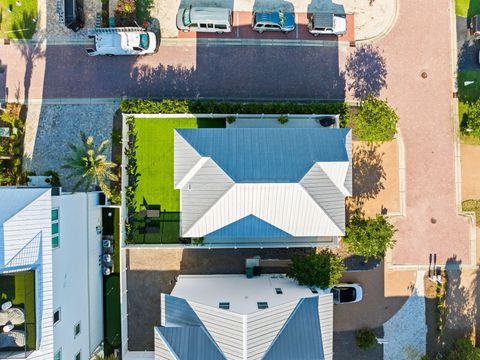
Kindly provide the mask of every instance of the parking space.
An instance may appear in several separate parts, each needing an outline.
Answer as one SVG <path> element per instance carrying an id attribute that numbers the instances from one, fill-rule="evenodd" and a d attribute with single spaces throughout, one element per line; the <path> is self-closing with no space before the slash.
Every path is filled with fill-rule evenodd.
<path id="1" fill-rule="evenodd" d="M 295 13 L 295 22 L 296 26 L 295 30 L 286 34 L 279 32 L 265 32 L 261 34 L 252 29 L 252 12 L 244 11 L 233 11 L 233 27 L 232 32 L 223 34 L 194 32 L 186 32 L 178 31 L 178 38 L 225 39 L 253 39 L 302 40 L 330 41 L 349 42 L 355 40 L 354 21 L 354 14 L 346 14 L 347 31 L 343 36 L 327 35 L 313 36 L 308 32 L 307 25 L 310 14 L 303 12 L 299 12 Z"/>

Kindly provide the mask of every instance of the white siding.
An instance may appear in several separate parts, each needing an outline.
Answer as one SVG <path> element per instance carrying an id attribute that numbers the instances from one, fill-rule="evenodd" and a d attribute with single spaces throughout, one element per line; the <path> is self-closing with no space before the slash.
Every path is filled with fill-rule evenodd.
<path id="1" fill-rule="evenodd" d="M 347 163 L 333 163 L 329 166 L 325 166 L 328 172 L 328 175 L 323 166 L 316 163 L 300 183 L 320 207 L 324 210 L 326 214 L 336 225 L 343 233 L 345 226 L 345 196 L 336 184 L 340 184 L 340 187 L 343 188 L 344 179 L 348 165 Z"/>
<path id="2" fill-rule="evenodd" d="M 325 360 L 332 360 L 333 356 L 333 294 L 327 294 L 325 295 L 319 296 L 318 303 L 318 307 L 322 340 L 323 347 Z"/>
<path id="3" fill-rule="evenodd" d="M 154 346 L 155 360 L 176 360 L 176 356 L 172 355 L 172 354 L 163 338 L 160 334 L 157 328 L 155 328 L 154 331 Z"/>
<path id="4" fill-rule="evenodd" d="M 40 233 L 42 250 L 36 254 L 41 256 L 32 266 L 35 270 L 36 281 L 35 290 L 37 332 L 36 337 L 38 350 L 33 352 L 27 359 L 50 360 L 53 358 L 53 334 L 52 317 L 53 313 L 52 274 L 51 229 L 51 199 L 50 190 L 44 190 L 44 193 L 34 200 L 28 205 L 17 213 L 3 224 L 3 246 L 5 257 L 8 267 L 8 261 L 15 257 L 29 241 L 33 239 L 38 234 Z M 26 261 L 30 261 L 34 258 L 31 256 L 24 257 L 20 255 L 23 259 L 23 265 L 28 265 Z M 17 191 L 28 192 L 30 189 L 17 189 Z M 5 267 L 2 271 L 9 271 Z"/>
<path id="5" fill-rule="evenodd" d="M 209 158 L 196 173 L 194 177 L 188 182 L 182 192 L 181 203 L 182 215 L 181 220 L 182 234 L 188 233 L 189 228 L 210 209 L 223 195 L 230 188 L 235 184 L 216 163 Z"/>
<path id="6" fill-rule="evenodd" d="M 176 189 L 178 185 L 182 180 L 190 171 L 201 158 L 197 151 L 175 130 L 174 131 L 174 185 Z"/>
<path id="7" fill-rule="evenodd" d="M 325 212 L 312 198 L 303 187 L 298 184 L 236 184 L 220 198 L 189 231 L 184 234 L 185 237 L 201 237 L 251 214 L 284 231 L 295 237 L 324 236 L 343 236 L 343 231 L 330 218 Z M 343 198 L 339 205 L 344 206 Z"/>
<path id="8" fill-rule="evenodd" d="M 254 360 L 261 359 L 274 340 L 297 305 L 299 300 L 295 300 L 295 301 L 268 309 L 262 310 L 248 316 L 247 337 L 248 359 Z"/>
<path id="9" fill-rule="evenodd" d="M 352 182 L 352 131 L 350 130 L 347 135 L 346 138 L 346 150 L 348 157 L 349 161 L 349 165 L 344 184 L 345 188 L 352 194 L 353 193 Z"/>
<path id="10" fill-rule="evenodd" d="M 81 350 L 82 359 L 87 359 L 92 351 L 97 347 L 103 338 L 103 307 L 102 302 L 103 284 L 99 257 L 101 253 L 101 235 L 97 235 L 96 227 L 101 225 L 101 209 L 96 206 L 98 194 L 94 193 L 78 193 L 52 197 L 53 207 L 59 208 L 59 229 L 60 233 L 59 248 L 53 249 L 54 277 L 53 275 L 54 310 L 61 308 L 61 321 L 54 326 L 54 340 L 55 352 L 62 348 L 62 359 L 72 359 Z M 74 326 L 80 322 L 81 326 L 81 333 L 74 337 Z"/>
<path id="11" fill-rule="evenodd" d="M 244 315 L 240 315 L 227 311 L 195 303 L 189 302 L 190 305 L 202 322 L 207 330 L 228 359 L 237 360 L 243 359 L 244 339 L 244 328 L 243 324 L 244 320 Z"/>

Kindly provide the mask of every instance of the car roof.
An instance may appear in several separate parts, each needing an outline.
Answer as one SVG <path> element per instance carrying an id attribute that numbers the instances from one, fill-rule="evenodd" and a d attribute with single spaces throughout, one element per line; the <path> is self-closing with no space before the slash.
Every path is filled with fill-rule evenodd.
<path id="1" fill-rule="evenodd" d="M 261 22 L 268 22 L 278 24 L 280 24 L 280 15 L 281 11 L 276 11 L 272 12 L 255 12 L 255 21 L 256 23 Z M 285 27 L 294 25 L 294 17 L 292 13 L 288 12 L 283 12 L 284 18 L 284 22 L 283 26 L 285 26 Z"/>
<path id="2" fill-rule="evenodd" d="M 229 19 L 229 14 L 230 12 L 228 8 L 212 7 L 191 7 L 190 17 L 191 23 L 206 22 L 216 22 L 214 21 L 224 22 Z"/>
<path id="3" fill-rule="evenodd" d="M 324 28 L 322 27 L 329 28 L 333 28 L 333 24 L 334 14 L 330 12 L 318 12 L 320 13 L 315 13 L 313 16 L 313 27 L 316 28 Z"/>
<path id="4" fill-rule="evenodd" d="M 352 302 L 356 300 L 356 289 L 352 287 L 340 287 L 338 288 L 340 291 L 340 302 Z"/>

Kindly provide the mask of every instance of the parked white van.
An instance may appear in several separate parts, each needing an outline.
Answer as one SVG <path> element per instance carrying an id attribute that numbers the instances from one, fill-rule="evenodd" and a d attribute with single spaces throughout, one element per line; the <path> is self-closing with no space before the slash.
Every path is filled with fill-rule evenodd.
<path id="1" fill-rule="evenodd" d="M 132 27 L 126 27 L 124 28 L 100 28 L 89 30 L 88 37 L 94 39 L 94 48 L 87 48 L 86 51 L 89 56 L 93 56 L 104 55 L 108 56 L 123 55 L 143 55 L 155 53 L 157 46 L 157 36 L 152 32 L 147 31 L 142 28 Z"/>
<path id="2" fill-rule="evenodd" d="M 330 12 L 318 12 L 320 13 L 315 13 L 310 17 L 308 25 L 308 29 L 311 34 L 315 36 L 326 34 L 342 35 L 346 33 L 347 29 L 346 19 L 345 15 L 340 15 L 334 14 Z"/>
<path id="3" fill-rule="evenodd" d="M 186 8 L 180 8 L 177 14 L 176 24 L 178 29 L 184 32 L 194 31 L 197 32 L 215 32 L 219 34 L 232 31 L 232 12 L 229 8 L 211 7 L 198 7 L 190 6 Z"/>

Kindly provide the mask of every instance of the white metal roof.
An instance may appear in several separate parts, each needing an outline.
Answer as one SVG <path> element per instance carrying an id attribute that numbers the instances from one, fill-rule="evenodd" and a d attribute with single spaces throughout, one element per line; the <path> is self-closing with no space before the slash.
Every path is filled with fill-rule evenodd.
<path id="1" fill-rule="evenodd" d="M 351 133 L 347 134 L 345 145 L 349 161 L 316 162 L 299 183 L 235 183 L 221 167 L 211 158 L 202 156 L 175 130 L 174 135 L 174 180 L 176 189 L 181 189 L 182 237 L 202 237 L 248 216 L 253 215 L 262 220 L 295 237 L 343 236 L 345 229 L 345 218 L 344 201 L 346 196 L 350 196 L 352 192 Z"/>

